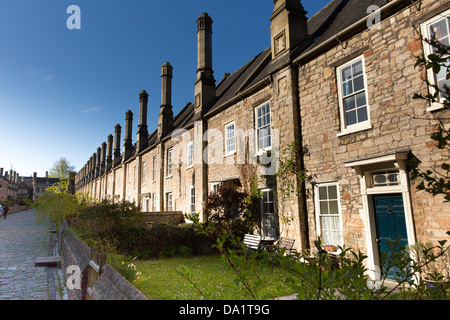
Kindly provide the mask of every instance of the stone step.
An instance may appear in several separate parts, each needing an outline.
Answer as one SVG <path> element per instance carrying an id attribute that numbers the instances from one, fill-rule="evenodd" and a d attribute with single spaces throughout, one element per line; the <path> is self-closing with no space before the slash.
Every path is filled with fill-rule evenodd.
<path id="1" fill-rule="evenodd" d="M 60 266 L 61 262 L 61 257 L 59 256 L 50 256 L 46 257 L 37 257 L 35 262 L 35 266 L 39 266 L 56 267 Z"/>

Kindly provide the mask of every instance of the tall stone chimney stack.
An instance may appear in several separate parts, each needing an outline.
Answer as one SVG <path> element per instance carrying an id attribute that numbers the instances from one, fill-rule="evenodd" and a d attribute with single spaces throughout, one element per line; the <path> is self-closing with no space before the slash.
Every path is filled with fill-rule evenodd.
<path id="1" fill-rule="evenodd" d="M 272 59 L 287 55 L 297 46 L 308 39 L 308 32 L 306 12 L 303 7 L 300 0 L 274 0 L 274 8 L 273 13 L 270 19 L 271 23 L 270 31 L 271 35 Z"/>
<path id="2" fill-rule="evenodd" d="M 161 76 L 162 80 L 161 89 L 161 101 L 160 112 L 158 122 L 158 127 L 157 140 L 159 141 L 165 134 L 171 130 L 173 123 L 173 113 L 171 101 L 172 99 L 172 88 L 173 68 L 169 62 L 165 62 L 161 68 Z"/>
<path id="3" fill-rule="evenodd" d="M 139 151 L 143 150 L 147 146 L 149 133 L 148 135 L 148 131 L 147 120 L 148 96 L 148 93 L 144 90 L 143 89 L 139 95 L 139 119 L 137 137 L 137 142 L 136 140 L 138 152 Z"/>
<path id="4" fill-rule="evenodd" d="M 106 172 L 107 172 L 111 169 L 112 165 L 112 157 L 113 139 L 113 135 L 110 134 L 107 139 L 107 149 L 106 166 Z"/>
<path id="5" fill-rule="evenodd" d="M 125 135 L 123 148 L 122 159 L 123 162 L 126 161 L 131 154 L 132 150 L 132 128 L 133 114 L 131 110 L 126 111 L 125 120 Z"/>
<path id="6" fill-rule="evenodd" d="M 107 148 L 106 142 L 103 142 L 101 147 L 101 151 L 100 168 L 100 175 L 101 175 L 105 172 L 106 166 L 106 146 Z"/>
<path id="7" fill-rule="evenodd" d="M 213 73 L 212 60 L 212 25 L 213 21 L 207 13 L 202 13 L 197 21 L 197 36 L 198 60 L 197 77 L 195 85 L 195 118 L 199 118 L 207 106 L 216 99 L 215 85 L 215 81 Z"/>
<path id="8" fill-rule="evenodd" d="M 93 153 L 91 159 L 91 176 L 90 181 L 94 180 L 95 178 L 95 168 L 97 157 L 96 158 L 95 153 Z"/>
<path id="9" fill-rule="evenodd" d="M 96 178 L 100 176 L 101 160 L 101 149 L 99 146 L 97 149 L 97 153 L 95 154 L 96 158 L 96 165 L 95 172 L 96 172 L 95 176 Z"/>
<path id="10" fill-rule="evenodd" d="M 114 167 L 119 164 L 121 159 L 120 160 L 121 155 L 120 151 L 121 147 L 120 148 L 121 138 L 121 128 L 120 124 L 117 124 L 115 127 L 114 147 L 113 161 L 113 165 Z"/>

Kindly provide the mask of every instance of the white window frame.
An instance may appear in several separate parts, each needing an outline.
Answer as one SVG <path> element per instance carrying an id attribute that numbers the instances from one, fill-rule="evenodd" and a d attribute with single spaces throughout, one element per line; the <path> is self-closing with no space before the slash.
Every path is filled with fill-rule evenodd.
<path id="1" fill-rule="evenodd" d="M 159 205 L 157 201 L 158 197 L 157 199 L 157 194 L 155 193 L 153 193 L 152 200 L 152 210 L 153 212 L 157 212 L 159 207 Z"/>
<path id="2" fill-rule="evenodd" d="M 271 125 L 272 121 L 272 118 L 270 101 L 266 101 L 260 105 L 255 108 L 255 131 L 256 137 L 255 141 L 257 153 L 259 155 L 263 154 L 263 153 L 272 149 L 272 137 L 273 133 L 272 132 L 273 130 Z M 259 127 L 258 124 L 258 110 L 264 108 L 262 107 L 266 106 L 267 104 L 269 108 L 269 112 L 270 122 L 264 126 Z M 270 145 L 267 147 L 261 148 L 260 146 L 259 131 L 268 127 L 270 130 L 270 135 L 269 133 L 270 141 Z"/>
<path id="3" fill-rule="evenodd" d="M 153 156 L 153 173 L 152 171 L 153 178 L 152 176 L 153 180 L 151 181 L 156 182 L 157 172 L 158 171 L 157 166 L 157 156 Z"/>
<path id="4" fill-rule="evenodd" d="M 336 69 L 338 89 L 338 99 L 339 107 L 341 122 L 341 132 L 337 135 L 340 136 L 345 135 L 351 133 L 371 129 L 372 127 L 370 119 L 370 110 L 367 79 L 364 54 L 351 60 L 340 66 Z M 366 102 L 367 120 L 352 125 L 346 126 L 346 115 L 344 103 L 344 98 L 342 76 L 342 70 L 347 67 L 361 60 L 362 64 L 362 69 L 364 88 L 363 90 L 358 91 L 358 93 L 364 92 L 366 97 Z M 351 95 L 357 95 L 354 91 Z"/>
<path id="5" fill-rule="evenodd" d="M 146 165 L 145 160 L 143 163 L 142 161 L 141 168 L 141 185 L 144 186 L 145 186 L 145 163 Z"/>
<path id="6" fill-rule="evenodd" d="M 264 240 L 277 240 L 279 232 L 279 228 L 278 224 L 276 220 L 277 219 L 276 210 L 277 210 L 276 205 L 276 198 L 275 200 L 276 195 L 275 190 L 271 188 L 267 188 L 265 189 L 261 189 L 260 211 L 262 235 Z M 271 212 L 265 212 L 265 204 L 271 204 L 273 209 Z M 272 194 L 272 201 L 269 200 L 269 196 L 267 196 L 268 201 L 264 202 L 264 193 Z M 268 227 L 276 228 L 274 230 L 275 234 L 266 233 Z M 272 221 L 275 224 L 271 226 L 269 220 L 266 220 L 266 218 L 271 217 Z M 269 221 L 269 226 L 264 225 Z"/>
<path id="7" fill-rule="evenodd" d="M 148 197 L 143 197 L 143 209 L 142 207 L 143 212 L 149 212 L 150 206 L 150 198 Z"/>
<path id="8" fill-rule="evenodd" d="M 191 215 L 195 214 L 195 187 L 193 186 L 190 187 L 190 191 L 189 200 L 190 198 L 189 205 L 189 210 Z"/>
<path id="9" fill-rule="evenodd" d="M 272 193 L 272 201 L 270 201 L 264 202 L 264 198 L 262 195 L 261 199 L 261 214 L 275 214 L 275 194 L 273 189 L 269 188 L 265 189 L 262 189 L 260 190 L 261 194 L 265 193 L 263 192 Z M 264 204 L 266 203 L 272 203 L 273 207 L 273 212 L 264 212 Z"/>
<path id="10" fill-rule="evenodd" d="M 187 159 L 186 157 L 187 165 L 187 169 L 191 168 L 193 167 L 194 147 L 193 143 L 192 141 L 188 143 L 186 149 Z"/>
<path id="11" fill-rule="evenodd" d="M 426 39 L 431 39 L 431 35 L 429 32 L 429 26 L 437 22 L 442 19 L 450 18 L 450 10 L 448 10 L 443 12 L 428 20 L 420 25 L 422 37 Z M 436 75 L 434 73 L 432 69 L 427 69 L 427 78 L 430 85 L 429 88 L 429 92 L 432 96 L 436 93 L 436 89 L 433 86 L 437 85 L 436 79 Z M 440 102 L 433 102 L 430 107 L 426 108 L 428 112 L 439 110 L 444 108 L 444 104 Z M 432 53 L 432 47 L 425 41 L 423 41 L 424 56 L 427 57 Z"/>
<path id="12" fill-rule="evenodd" d="M 211 192 L 213 193 L 217 193 L 219 188 L 220 184 L 219 182 L 212 182 L 211 185 Z"/>
<path id="13" fill-rule="evenodd" d="M 235 135 L 236 130 L 236 126 L 234 121 L 225 125 L 225 131 L 224 129 L 225 135 L 225 156 L 227 156 L 232 155 L 236 153 L 236 133 Z M 233 127 L 232 132 L 232 136 L 228 135 L 230 127 Z M 230 146 L 234 147 L 232 148 L 234 149 L 230 150 Z"/>
<path id="14" fill-rule="evenodd" d="M 173 202 L 173 193 L 171 192 L 167 192 L 166 195 L 166 211 L 170 212 L 173 211 L 174 211 Z M 170 202 L 169 200 L 170 197 Z"/>
<path id="15" fill-rule="evenodd" d="M 173 173 L 173 149 L 172 147 L 168 149 L 166 153 L 166 177 L 172 177 Z"/>
<path id="16" fill-rule="evenodd" d="M 342 214 L 340 196 L 339 182 L 330 182 L 328 183 L 324 183 L 316 184 L 314 188 L 315 212 L 316 224 L 316 228 L 317 234 L 321 239 L 324 245 L 326 244 L 338 246 L 344 246 L 343 237 L 343 231 Z M 325 243 L 322 237 L 322 227 L 321 218 L 322 216 L 337 217 L 339 218 L 340 237 L 338 243 Z M 329 201 L 330 198 L 324 199 L 320 199 L 320 195 L 319 188 L 324 187 L 329 187 L 331 186 L 336 187 L 337 199 L 331 199 L 332 200 L 337 200 L 338 208 L 338 214 L 327 214 L 322 215 L 321 210 L 320 201 Z M 327 197 L 328 195 L 328 188 L 327 190 Z"/>

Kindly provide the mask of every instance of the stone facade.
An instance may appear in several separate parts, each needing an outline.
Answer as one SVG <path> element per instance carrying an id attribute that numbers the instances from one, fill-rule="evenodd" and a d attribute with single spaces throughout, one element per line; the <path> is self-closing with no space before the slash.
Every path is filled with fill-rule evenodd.
<path id="1" fill-rule="evenodd" d="M 13 200 L 22 200 L 28 198 L 35 199 L 43 193 L 47 188 L 60 181 L 60 178 L 49 178 L 47 171 L 45 177 L 37 177 L 37 173 L 33 173 L 33 177 L 25 177 L 21 176 L 15 171 L 11 170 L 7 171 L 3 174 L 4 170 L 0 167 L 0 201 Z"/>
<path id="2" fill-rule="evenodd" d="M 268 241 L 282 237 L 295 238 L 297 250 L 311 248 L 318 237 L 331 244 L 359 248 L 368 255 L 371 271 L 378 266 L 383 231 L 384 207 L 400 221 L 404 244 L 444 239 L 450 227 L 450 209 L 441 196 L 434 196 L 415 190 L 418 182 L 410 180 L 409 160 L 414 157 L 420 160 L 422 169 L 435 168 L 449 159 L 448 151 L 439 150 L 430 138 L 439 117 L 448 119 L 449 111 L 413 98 L 414 93 L 428 93 L 426 70 L 415 65 L 418 57 L 425 53 L 420 34 L 427 22 L 439 15 L 450 15 L 450 0 L 412 2 L 399 0 L 386 3 L 382 0 L 335 0 L 308 20 L 299 0 L 276 0 L 271 19 L 271 45 L 233 74 L 228 74 L 216 85 L 213 73 L 211 43 L 213 20 L 204 12 L 197 21 L 199 55 L 194 104 L 189 103 L 174 117 L 172 113 L 171 96 L 172 65 L 165 63 L 162 67 L 162 101 L 158 129 L 149 135 L 146 131 L 146 110 L 145 93 L 140 94 L 140 111 L 137 139 L 135 145 L 130 144 L 132 114 L 127 113 L 124 146 L 120 154 L 120 132 L 114 136 L 114 152 L 111 168 L 102 172 L 102 153 L 100 147 L 76 177 L 77 191 L 92 193 L 96 199 L 130 200 L 140 204 L 144 211 L 202 212 L 203 202 L 219 183 L 228 183 L 245 188 L 246 183 L 240 164 L 256 166 L 258 176 L 258 186 L 264 195 L 262 208 L 274 208 L 266 212 L 262 209 L 262 234 Z M 293 155 L 299 169 L 305 169 L 308 177 L 304 183 L 296 184 L 301 192 L 283 196 L 281 182 L 274 172 L 267 171 L 276 161 L 266 165 L 255 165 L 249 158 L 263 159 L 268 152 L 282 160 L 288 156 L 282 152 L 294 142 L 300 147 Z M 373 4 L 380 10 L 368 16 L 367 8 Z"/>

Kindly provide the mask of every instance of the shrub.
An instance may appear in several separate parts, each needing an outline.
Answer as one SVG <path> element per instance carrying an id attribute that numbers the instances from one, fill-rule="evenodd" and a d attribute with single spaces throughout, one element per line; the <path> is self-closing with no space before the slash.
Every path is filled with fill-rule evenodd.
<path id="1" fill-rule="evenodd" d="M 258 208 L 259 198 L 257 195 L 249 194 L 236 190 L 237 188 L 221 185 L 216 193 L 209 194 L 205 205 L 205 214 L 207 218 L 206 225 L 214 226 L 212 238 L 215 239 L 225 231 L 236 237 L 242 237 L 247 233 L 252 233 L 257 225 L 259 220 Z"/>

